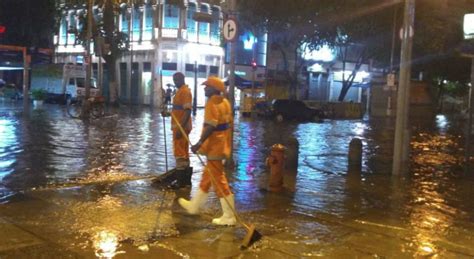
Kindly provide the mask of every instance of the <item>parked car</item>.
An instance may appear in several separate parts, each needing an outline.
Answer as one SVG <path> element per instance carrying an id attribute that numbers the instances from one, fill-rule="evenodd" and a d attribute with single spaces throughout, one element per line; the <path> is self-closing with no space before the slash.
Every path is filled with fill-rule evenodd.
<path id="1" fill-rule="evenodd" d="M 281 99 L 277 99 L 272 101 L 271 110 L 271 116 L 278 121 L 292 120 L 301 121 L 305 121 L 320 122 L 324 118 L 324 114 L 321 110 L 312 108 L 307 106 L 304 102 L 297 100 Z"/>
<path id="2" fill-rule="evenodd" d="M 17 88 L 14 84 L 3 84 L 0 88 L 0 97 L 3 97 L 9 99 L 15 100 L 19 100 L 23 98 L 23 93 L 22 95 L 21 89 Z"/>

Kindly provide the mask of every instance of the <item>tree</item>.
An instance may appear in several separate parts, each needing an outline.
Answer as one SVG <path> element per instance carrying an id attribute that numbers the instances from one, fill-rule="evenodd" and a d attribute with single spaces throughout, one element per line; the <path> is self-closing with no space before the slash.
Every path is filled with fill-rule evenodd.
<path id="1" fill-rule="evenodd" d="M 317 1 L 308 0 L 290 1 L 266 0 L 259 1 L 239 1 L 239 8 L 240 23 L 242 27 L 252 31 L 253 34 L 268 33 L 269 38 L 268 42 L 272 50 L 278 51 L 281 55 L 283 63 L 282 71 L 284 72 L 286 80 L 290 87 L 290 97 L 295 98 L 299 82 L 298 73 L 304 65 L 304 61 L 299 57 L 303 48 L 311 48 L 323 42 L 318 35 L 317 26 L 310 17 L 316 17 L 318 8 Z"/>
<path id="2" fill-rule="evenodd" d="M 102 14 L 94 16 L 94 22 L 92 30 L 92 39 L 97 50 L 108 65 L 107 74 L 108 72 L 110 95 L 109 102 L 116 104 L 118 100 L 118 83 L 116 77 L 117 73 L 115 65 L 118 58 L 128 49 L 129 43 L 128 35 L 119 31 L 117 17 L 120 10 L 120 4 L 125 1 L 115 0 L 94 0 L 98 8 L 98 12 Z M 81 17 L 83 26 L 81 31 L 78 31 L 78 41 L 84 43 L 86 42 L 87 33 L 87 16 Z M 70 1 L 70 3 L 77 3 L 82 0 Z M 83 0 L 81 2 L 87 2 L 89 1 Z"/>
<path id="3" fill-rule="evenodd" d="M 351 73 L 343 78 L 342 89 L 338 99 L 342 102 L 353 83 L 355 77 L 362 64 L 368 64 L 371 59 L 373 64 L 386 70 L 389 66 L 391 41 L 394 30 L 396 35 L 395 54 L 395 62 L 399 53 L 398 29 L 401 25 L 401 18 L 403 14 L 401 8 L 402 0 L 370 0 L 348 1 L 314 0 L 285 2 L 276 0 L 258 0 L 256 1 L 239 1 L 240 7 L 240 15 L 246 26 L 268 32 L 270 39 L 274 38 L 274 45 L 280 48 L 284 60 L 288 58 L 288 50 L 293 51 L 303 45 L 310 49 L 317 49 L 324 43 L 336 48 L 338 57 L 344 68 L 349 61 L 353 66 Z M 430 68 L 429 64 L 442 57 L 455 53 L 456 45 L 461 41 L 459 37 L 461 28 L 460 19 L 461 15 L 469 9 L 473 9 L 474 4 L 473 0 L 448 1 L 444 0 L 417 0 L 414 46 L 413 50 L 416 67 Z M 288 82 L 297 80 L 298 69 L 294 69 L 294 73 Z M 277 37 L 271 36 L 276 33 Z"/>
<path id="4" fill-rule="evenodd" d="M 423 72 L 424 77 L 434 82 L 442 81 L 446 80 L 451 81 L 465 81 L 469 80 L 470 72 L 470 60 L 461 56 L 459 50 L 464 41 L 462 29 L 463 25 L 463 17 L 465 13 L 470 13 L 474 12 L 474 0 L 468 0 L 450 1 L 442 0 L 418 0 L 416 16 L 415 33 L 413 50 L 414 58 L 414 72 Z M 429 12 L 423 11 L 428 9 Z"/>
<path id="5" fill-rule="evenodd" d="M 259 1 L 240 1 L 240 13 L 247 26 L 259 29 L 268 33 L 273 48 L 277 48 L 281 53 L 285 64 L 284 68 L 289 82 L 297 85 L 298 75 L 305 63 L 300 57 L 300 52 L 305 48 L 309 50 L 315 50 L 326 44 L 336 49 L 338 57 L 342 62 L 345 69 L 347 62 L 355 63 L 352 73 L 346 77 L 343 72 L 343 86 L 339 98 L 341 102 L 350 88 L 360 67 L 371 58 L 380 57 L 380 51 L 391 37 L 390 29 L 391 25 L 391 18 L 387 21 L 386 17 L 393 9 L 393 4 L 389 4 L 375 0 L 347 1 L 343 2 L 327 0 L 320 0 L 294 1 L 290 3 L 274 0 L 261 0 Z M 288 50 L 294 52 L 295 66 L 293 73 L 289 72 Z"/>

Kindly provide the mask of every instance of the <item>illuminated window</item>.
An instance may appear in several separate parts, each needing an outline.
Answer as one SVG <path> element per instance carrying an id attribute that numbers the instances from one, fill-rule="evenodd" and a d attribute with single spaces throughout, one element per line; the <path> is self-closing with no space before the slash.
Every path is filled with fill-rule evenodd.
<path id="1" fill-rule="evenodd" d="M 68 40 L 68 45 L 74 45 L 75 43 L 75 31 L 77 27 L 76 26 L 76 18 L 75 13 L 74 11 L 70 11 L 68 15 L 68 37 L 67 42 Z"/>
<path id="2" fill-rule="evenodd" d="M 211 10 L 212 10 L 212 22 L 210 25 L 211 43 L 217 45 L 221 44 L 220 43 L 220 29 L 219 25 L 220 19 L 220 12 L 218 8 L 213 7 Z"/>
<path id="3" fill-rule="evenodd" d="M 194 21 L 193 16 L 196 11 L 196 5 L 193 3 L 189 3 L 187 11 L 187 30 L 188 40 L 191 41 L 196 42 L 197 40 L 197 24 L 195 20 Z"/>
<path id="4" fill-rule="evenodd" d="M 146 6 L 145 4 L 145 11 L 144 9 L 145 15 L 145 21 L 143 33 L 143 40 L 151 40 L 153 35 L 153 10 L 151 5 L 147 4 Z"/>
<path id="5" fill-rule="evenodd" d="M 129 21 L 127 9 L 124 9 L 121 13 L 121 31 L 125 33 L 128 33 L 129 25 Z"/>
<path id="6" fill-rule="evenodd" d="M 206 43 L 208 43 L 210 39 L 210 32 L 209 30 L 210 24 L 206 22 L 199 22 L 199 42 Z M 207 5 L 201 5 L 201 13 L 208 13 L 209 11 L 209 9 Z"/>
<path id="7" fill-rule="evenodd" d="M 63 17 L 61 20 L 60 29 L 59 44 L 66 44 L 67 34 L 67 21 L 66 17 Z"/>
<path id="8" fill-rule="evenodd" d="M 163 26 L 164 28 L 173 29 L 178 29 L 179 27 L 179 7 L 175 5 L 169 4 L 165 4 L 164 11 L 164 16 L 163 14 L 164 20 Z"/>
<path id="9" fill-rule="evenodd" d="M 132 8 L 133 12 L 133 17 L 132 21 L 133 21 L 132 27 L 133 31 L 132 36 L 132 41 L 138 41 L 140 37 L 140 30 L 141 18 L 142 14 L 140 10 L 137 8 Z"/>

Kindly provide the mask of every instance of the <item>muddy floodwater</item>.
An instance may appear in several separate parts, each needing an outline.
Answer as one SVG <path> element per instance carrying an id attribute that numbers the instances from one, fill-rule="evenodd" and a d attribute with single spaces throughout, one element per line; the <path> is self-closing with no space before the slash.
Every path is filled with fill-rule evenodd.
<path id="1" fill-rule="evenodd" d="M 327 258 L 410 258 L 415 257 L 438 258 L 474 258 L 474 171 L 465 168 L 465 153 L 464 122 L 458 118 L 441 115 L 431 118 L 416 118 L 411 120 L 411 155 L 408 174 L 395 176 L 391 175 L 394 129 L 394 119 L 365 117 L 361 120 L 326 120 L 320 123 L 276 122 L 268 119 L 235 117 L 234 154 L 235 168 L 228 170 L 227 174 L 235 196 L 237 211 L 244 222 L 254 224 L 263 238 L 245 250 L 239 247 L 247 229 L 241 227 L 215 227 L 210 220 L 221 213 L 218 198 L 212 193 L 200 216 L 187 216 L 175 201 L 179 197 L 190 197 L 197 189 L 203 168 L 196 156 L 192 155 L 191 162 L 194 169 L 192 189 L 167 190 L 151 186 L 151 179 L 174 167 L 169 117 L 163 119 L 158 111 L 149 108 L 128 107 L 112 110 L 106 118 L 86 122 L 68 117 L 63 106 L 45 104 L 42 109 L 32 109 L 29 114 L 23 113 L 21 105 L 4 101 L 0 103 L 0 236 L 0 258 L 304 258 L 318 257 Z M 288 159 L 294 159 L 297 152 L 298 170 L 288 170 L 284 177 L 285 192 L 277 193 L 268 192 L 269 171 L 265 163 L 272 144 L 282 143 L 289 148 Z M 362 173 L 347 171 L 349 142 L 357 137 L 363 142 Z M 203 120 L 203 111 L 199 109 L 190 138 L 193 143 L 198 140 Z"/>

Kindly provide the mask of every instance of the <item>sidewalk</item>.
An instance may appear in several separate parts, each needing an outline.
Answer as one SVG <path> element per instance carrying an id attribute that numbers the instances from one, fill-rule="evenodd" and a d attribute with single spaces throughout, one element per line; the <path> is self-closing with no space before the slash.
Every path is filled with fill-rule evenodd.
<path id="1" fill-rule="evenodd" d="M 329 214 L 315 212 L 312 207 L 291 206 L 291 194 L 280 194 L 262 193 L 261 198 L 265 205 L 263 209 L 257 209 L 237 203 L 237 207 L 243 219 L 256 225 L 259 232 L 263 234 L 263 239 L 246 250 L 240 250 L 240 243 L 247 232 L 241 227 L 216 227 L 209 223 L 213 216 L 218 214 L 218 200 L 213 196 L 202 216 L 188 216 L 176 203 L 176 198 L 189 196 L 189 189 L 183 189 L 176 192 L 158 190 L 150 187 L 150 180 L 134 180 L 112 184 L 99 184 L 55 189 L 35 190 L 15 195 L 9 203 L 0 206 L 0 229 L 3 241 L 0 245 L 0 258 L 90 258 L 96 255 L 115 255 L 119 258 L 291 258 L 314 257 L 335 258 L 378 257 L 410 257 L 414 255 L 427 256 L 434 255 L 428 251 L 421 255 L 416 246 L 412 247 L 405 245 L 412 242 L 415 234 L 400 226 L 391 226 L 362 220 L 339 218 Z M 441 258 L 471 258 L 474 254 L 474 248 L 469 244 L 455 244 L 440 240 L 437 245 Z"/>

